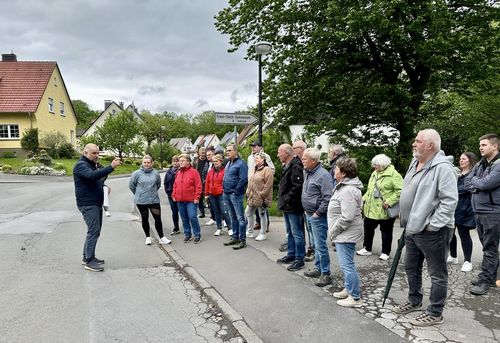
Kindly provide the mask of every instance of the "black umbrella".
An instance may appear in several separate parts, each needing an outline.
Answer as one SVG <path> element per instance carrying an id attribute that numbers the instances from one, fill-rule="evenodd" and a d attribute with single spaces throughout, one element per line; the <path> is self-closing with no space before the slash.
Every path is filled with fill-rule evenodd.
<path id="1" fill-rule="evenodd" d="M 383 297 L 383 303 L 382 305 L 383 307 L 388 296 L 395 276 L 400 259 L 402 250 L 405 245 L 405 229 L 404 229 L 398 241 L 398 244 L 397 249 L 394 255 L 392 264 L 388 275 L 388 279 L 386 285 Z"/>

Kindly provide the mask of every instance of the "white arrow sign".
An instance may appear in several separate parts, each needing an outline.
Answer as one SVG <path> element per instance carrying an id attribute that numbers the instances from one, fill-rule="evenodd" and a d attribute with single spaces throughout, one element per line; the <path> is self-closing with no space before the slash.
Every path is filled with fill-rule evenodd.
<path id="1" fill-rule="evenodd" d="M 221 124 L 244 125 L 248 125 L 257 122 L 257 118 L 256 118 L 250 114 L 240 113 L 231 113 L 219 112 L 215 112 L 216 125 L 217 124 Z"/>

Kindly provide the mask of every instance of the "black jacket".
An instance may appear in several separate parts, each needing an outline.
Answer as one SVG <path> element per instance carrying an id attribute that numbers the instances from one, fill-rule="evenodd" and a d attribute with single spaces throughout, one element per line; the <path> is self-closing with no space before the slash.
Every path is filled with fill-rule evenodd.
<path id="1" fill-rule="evenodd" d="M 169 197 L 171 197 L 173 192 L 173 186 L 177 172 L 180 169 L 171 167 L 166 171 L 164 179 L 164 189 L 166 193 Z"/>
<path id="2" fill-rule="evenodd" d="M 294 157 L 287 166 L 283 166 L 278 193 L 278 209 L 284 212 L 295 213 L 301 213 L 304 211 L 301 203 L 301 196 L 304 178 L 302 163 L 298 157 Z"/>
<path id="3" fill-rule="evenodd" d="M 98 169 L 96 163 L 83 156 L 82 156 L 75 165 L 73 169 L 73 174 L 77 206 L 102 206 L 104 197 L 103 192 L 103 188 L 105 177 L 115 170 L 110 166 Z"/>

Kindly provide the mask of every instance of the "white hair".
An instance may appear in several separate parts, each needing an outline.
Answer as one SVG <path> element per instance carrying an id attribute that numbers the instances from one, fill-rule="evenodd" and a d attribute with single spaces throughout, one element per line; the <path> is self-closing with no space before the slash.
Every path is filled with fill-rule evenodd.
<path id="1" fill-rule="evenodd" d="M 319 161 L 321 155 L 319 150 L 315 148 L 309 148 L 305 149 L 303 154 L 306 156 L 310 159 L 315 161 Z"/>
<path id="2" fill-rule="evenodd" d="M 434 151 L 438 153 L 441 149 L 441 138 L 438 132 L 434 129 L 425 129 L 420 131 L 422 134 L 425 141 L 433 144 L 435 148 Z"/>
<path id="3" fill-rule="evenodd" d="M 391 164 L 391 159 L 387 156 L 384 154 L 379 154 L 375 156 L 374 156 L 371 162 L 372 167 L 376 167 L 377 166 L 384 170 Z"/>

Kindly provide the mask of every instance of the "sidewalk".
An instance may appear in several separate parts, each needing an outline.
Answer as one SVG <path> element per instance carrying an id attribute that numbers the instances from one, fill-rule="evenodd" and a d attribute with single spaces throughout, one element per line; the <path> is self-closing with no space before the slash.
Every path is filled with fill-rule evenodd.
<path id="1" fill-rule="evenodd" d="M 333 339 L 337 342 L 349 342 L 372 341 L 397 342 L 407 340 L 415 342 L 443 341 L 466 342 L 499 342 L 500 335 L 500 291 L 493 288 L 487 296 L 475 297 L 468 293 L 469 282 L 477 275 L 481 258 L 481 246 L 477 238 L 477 233 L 473 230 L 474 249 L 473 262 L 475 270 L 469 274 L 460 271 L 461 264 L 449 267 L 449 296 L 444 313 L 445 321 L 442 325 L 425 328 L 415 328 L 407 322 L 418 313 L 398 317 L 392 311 L 393 305 L 405 301 L 407 297 L 406 276 L 401 262 L 386 306 L 382 308 L 382 296 L 391 262 L 378 260 L 380 245 L 380 232 L 376 233 L 373 256 L 365 257 L 356 256 L 356 261 L 362 284 L 362 295 L 365 305 L 358 309 L 339 308 L 331 294 L 343 288 L 342 277 L 334 251 L 330 251 L 334 285 L 320 289 L 314 285 L 312 280 L 303 276 L 303 271 L 289 272 L 274 261 L 285 254 L 277 250 L 285 235 L 284 220 L 279 217 L 271 217 L 271 230 L 266 241 L 247 240 L 248 248 L 236 251 L 221 244 L 228 239 L 227 234 L 219 237 L 212 236 L 216 226 L 204 226 L 206 219 L 200 220 L 202 228 L 202 244 L 184 244 L 182 235 L 174 236 L 171 248 L 182 257 L 186 264 L 194 268 L 243 318 L 259 337 L 265 342 L 299 342 L 305 339 L 321 342 Z M 424 269 L 424 308 L 427 304 L 430 282 Z M 393 253 L 402 230 L 397 226 L 394 231 Z M 164 206 L 165 227 L 171 222 L 169 206 Z M 312 262 L 306 264 L 306 269 L 313 266 Z M 461 262 L 461 251 L 458 256 Z"/>

